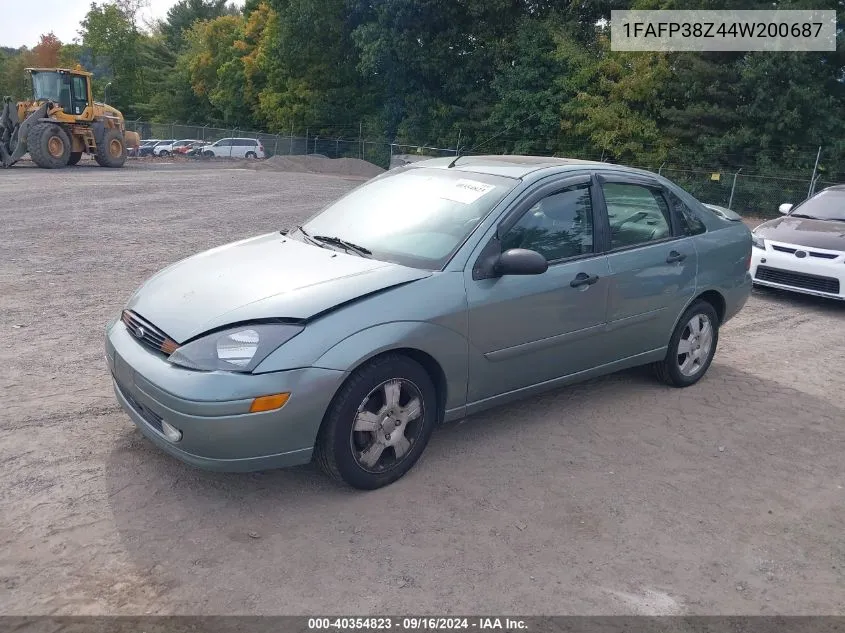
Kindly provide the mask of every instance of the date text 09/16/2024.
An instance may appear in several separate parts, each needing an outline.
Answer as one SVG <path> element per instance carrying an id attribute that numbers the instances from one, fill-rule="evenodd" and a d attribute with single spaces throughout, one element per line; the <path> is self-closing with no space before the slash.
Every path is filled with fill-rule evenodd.
<path id="1" fill-rule="evenodd" d="M 528 631 L 527 623 L 522 619 L 507 617 L 358 617 L 318 617 L 308 619 L 308 629 L 317 631 L 322 630 L 330 631 L 347 630 L 389 630 L 426 631 L 449 630 L 473 630 Z"/>

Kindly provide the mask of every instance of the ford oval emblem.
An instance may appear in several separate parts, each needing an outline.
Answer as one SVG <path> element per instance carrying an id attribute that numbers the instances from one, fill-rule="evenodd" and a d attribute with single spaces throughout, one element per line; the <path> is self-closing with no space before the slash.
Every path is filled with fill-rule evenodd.
<path id="1" fill-rule="evenodd" d="M 795 256 L 798 258 L 804 258 L 807 256 L 807 252 L 800 250 L 799 250 L 795 252 Z"/>

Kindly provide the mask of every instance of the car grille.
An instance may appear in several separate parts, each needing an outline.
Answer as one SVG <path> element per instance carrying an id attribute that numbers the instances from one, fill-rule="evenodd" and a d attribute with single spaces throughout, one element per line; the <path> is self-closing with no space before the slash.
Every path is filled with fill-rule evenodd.
<path id="1" fill-rule="evenodd" d="M 838 294 L 840 290 L 840 284 L 838 279 L 829 277 L 794 272 L 780 269 L 763 266 L 758 266 L 755 275 L 756 279 L 793 287 L 834 294 Z"/>
<path id="2" fill-rule="evenodd" d="M 121 384 L 115 377 L 115 383 L 119 391 L 129 404 L 147 423 L 160 432 L 163 432 L 162 423 L 163 418 L 148 408 L 141 404 L 130 395 L 128 391 Z"/>
<path id="3" fill-rule="evenodd" d="M 137 341 L 146 347 L 160 354 L 170 355 L 178 348 L 178 344 L 169 337 L 162 331 L 151 324 L 132 311 L 124 310 L 121 319 L 129 331 Z"/>
<path id="4" fill-rule="evenodd" d="M 834 253 L 827 253 L 812 251 L 805 251 L 812 257 L 823 259 L 834 259 L 838 257 L 838 255 Z M 778 245 L 772 245 L 772 249 L 776 251 L 793 254 L 802 249 L 789 247 Z"/>

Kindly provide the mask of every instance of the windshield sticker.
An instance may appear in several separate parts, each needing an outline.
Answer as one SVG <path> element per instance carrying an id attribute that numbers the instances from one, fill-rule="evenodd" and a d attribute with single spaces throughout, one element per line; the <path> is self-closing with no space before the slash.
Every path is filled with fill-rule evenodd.
<path id="1" fill-rule="evenodd" d="M 455 183 L 444 187 L 440 195 L 441 198 L 465 204 L 471 204 L 495 188 L 495 186 L 481 182 L 467 179 L 459 179 Z"/>

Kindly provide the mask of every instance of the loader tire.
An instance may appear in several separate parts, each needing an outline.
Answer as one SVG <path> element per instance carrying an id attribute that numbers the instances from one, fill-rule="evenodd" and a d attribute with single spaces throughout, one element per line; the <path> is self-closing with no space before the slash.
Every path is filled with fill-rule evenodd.
<path id="1" fill-rule="evenodd" d="M 34 163 L 41 168 L 54 169 L 65 167 L 69 162 L 71 151 L 71 141 L 66 132 L 57 124 L 47 122 L 34 125 L 27 136 L 27 148 Z"/>
<path id="2" fill-rule="evenodd" d="M 122 132 L 116 128 L 110 128 L 105 130 L 101 140 L 98 139 L 95 160 L 101 167 L 118 168 L 123 166 L 127 157 L 127 150 Z"/>
<path id="3" fill-rule="evenodd" d="M 71 152 L 68 163 L 68 165 L 72 166 L 78 164 L 82 156 L 82 152 Z"/>

